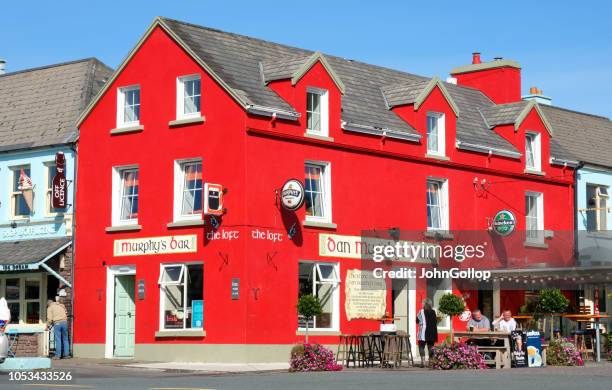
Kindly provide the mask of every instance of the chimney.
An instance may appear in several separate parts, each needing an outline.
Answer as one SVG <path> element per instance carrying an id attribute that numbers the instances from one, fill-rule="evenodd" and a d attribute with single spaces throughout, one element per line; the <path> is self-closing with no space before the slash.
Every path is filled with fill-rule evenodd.
<path id="1" fill-rule="evenodd" d="M 0 74 L 4 74 L 5 72 L 6 60 L 2 59 L 0 59 Z"/>
<path id="2" fill-rule="evenodd" d="M 516 102 L 521 101 L 521 70 L 520 66 L 517 62 L 497 57 L 493 61 L 483 62 L 480 53 L 476 52 L 472 54 L 472 64 L 458 67 L 451 70 L 450 76 L 457 79 L 457 84 L 478 89 L 488 96 L 491 100 L 497 104 Z"/>
<path id="3" fill-rule="evenodd" d="M 552 103 L 552 98 L 544 95 L 542 91 L 536 87 L 532 86 L 529 91 L 529 94 L 521 96 L 523 100 L 534 100 L 538 103 L 544 105 L 551 105 Z"/>

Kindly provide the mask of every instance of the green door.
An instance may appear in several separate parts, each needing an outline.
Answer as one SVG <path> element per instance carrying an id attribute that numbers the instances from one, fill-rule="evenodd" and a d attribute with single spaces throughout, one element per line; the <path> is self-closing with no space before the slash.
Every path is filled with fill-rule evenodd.
<path id="1" fill-rule="evenodd" d="M 134 297 L 135 285 L 135 275 L 126 275 L 115 277 L 115 297 L 114 320 L 114 357 L 130 358 L 134 356 L 135 332 L 135 301 Z"/>

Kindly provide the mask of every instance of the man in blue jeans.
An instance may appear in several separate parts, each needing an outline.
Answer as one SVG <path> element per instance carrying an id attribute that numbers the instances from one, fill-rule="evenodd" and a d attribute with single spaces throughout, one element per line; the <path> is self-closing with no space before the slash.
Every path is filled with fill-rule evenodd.
<path id="1" fill-rule="evenodd" d="M 54 359 L 69 358 L 69 344 L 68 337 L 67 314 L 65 306 L 61 303 L 50 300 L 47 301 L 47 325 L 53 326 L 55 343 L 55 355 Z"/>

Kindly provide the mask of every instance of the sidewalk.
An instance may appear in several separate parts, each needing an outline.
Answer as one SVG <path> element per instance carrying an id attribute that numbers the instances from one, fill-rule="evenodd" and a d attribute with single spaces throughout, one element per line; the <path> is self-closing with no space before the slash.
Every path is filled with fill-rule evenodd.
<path id="1" fill-rule="evenodd" d="M 205 363 L 183 362 L 160 362 L 158 363 L 146 363 L 124 364 L 123 367 L 134 368 L 154 369 L 161 370 L 197 371 L 213 373 L 227 373 L 250 372 L 286 372 L 289 368 L 289 363 L 283 363 Z"/>

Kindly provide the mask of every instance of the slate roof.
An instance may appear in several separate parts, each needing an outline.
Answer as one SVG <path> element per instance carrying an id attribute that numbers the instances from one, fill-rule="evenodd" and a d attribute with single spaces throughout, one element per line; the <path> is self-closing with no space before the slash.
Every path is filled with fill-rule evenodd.
<path id="1" fill-rule="evenodd" d="M 602 166 L 612 167 L 612 121 L 608 118 L 570 110 L 558 107 L 541 105 L 540 107 L 554 129 L 554 136 L 551 151 L 555 157 L 567 155 L 569 159 Z"/>
<path id="2" fill-rule="evenodd" d="M 203 61 L 226 83 L 248 101 L 253 104 L 295 112 L 291 106 L 265 85 L 266 81 L 287 77 L 302 65 L 301 60 L 305 61 L 315 52 L 191 24 L 167 18 L 160 19 Z M 325 57 L 345 87 L 345 93 L 342 98 L 342 120 L 348 123 L 367 126 L 418 135 L 417 131 L 393 112 L 389 110 L 381 89 L 392 85 L 415 86 L 426 85 L 430 78 L 351 60 L 325 54 Z M 447 90 L 459 108 L 460 114 L 457 125 L 457 137 L 459 141 L 484 145 L 516 153 L 514 146 L 488 128 L 477 108 L 493 106 L 493 102 L 481 92 L 475 89 L 444 83 Z"/>
<path id="3" fill-rule="evenodd" d="M 408 104 L 413 104 L 422 91 L 428 86 L 430 80 L 421 80 L 406 84 L 393 84 L 381 87 L 381 90 L 389 107 L 393 107 Z"/>
<path id="4" fill-rule="evenodd" d="M 480 110 L 487 124 L 491 128 L 501 125 L 514 124 L 521 113 L 529 103 L 527 100 L 518 102 L 496 105 L 484 108 Z"/>
<path id="5" fill-rule="evenodd" d="M 0 242 L 0 265 L 21 264 L 29 264 L 36 263 L 41 261 L 54 252 L 58 250 L 70 242 L 71 238 L 53 238 L 51 239 L 36 239 L 4 242 Z"/>
<path id="6" fill-rule="evenodd" d="M 76 121 L 80 113 L 103 85 L 104 81 L 110 77 L 112 70 L 95 58 L 87 59 L 9 73 L 0 75 L 0 151 L 64 144 L 74 142 L 77 136 Z"/>

